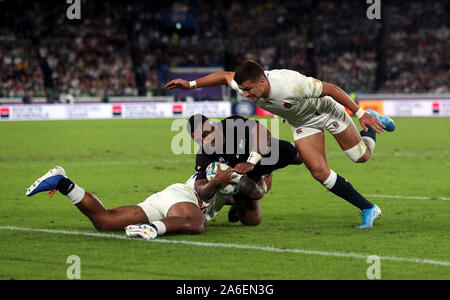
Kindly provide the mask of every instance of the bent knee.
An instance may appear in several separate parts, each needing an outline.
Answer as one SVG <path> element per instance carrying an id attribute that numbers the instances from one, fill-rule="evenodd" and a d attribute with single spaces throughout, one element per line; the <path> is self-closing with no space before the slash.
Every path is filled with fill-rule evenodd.
<path id="1" fill-rule="evenodd" d="M 353 147 L 344 151 L 344 152 L 353 162 L 357 163 L 361 163 L 365 162 L 370 158 L 371 154 L 370 150 L 367 146 L 363 141 L 364 140 L 360 140 L 358 144 L 357 144 Z"/>
<path id="2" fill-rule="evenodd" d="M 185 225 L 185 232 L 191 234 L 202 234 L 206 232 L 206 219 L 197 220 L 189 217 Z"/>
<path id="3" fill-rule="evenodd" d="M 364 163 L 368 161 L 371 157 L 371 152 L 367 147 L 367 149 L 366 153 L 355 163 Z"/>
<path id="4" fill-rule="evenodd" d="M 241 223 L 246 226 L 256 226 L 260 224 L 261 222 L 261 216 L 257 215 L 259 216 L 250 216 L 252 217 L 246 216 L 240 219 Z"/>
<path id="5" fill-rule="evenodd" d="M 323 182 L 327 179 L 330 173 L 330 169 L 328 168 L 313 168 L 315 169 L 311 169 L 310 171 L 313 177 L 318 181 L 322 183 Z"/>
<path id="6" fill-rule="evenodd" d="M 253 200 L 258 200 L 262 198 L 263 197 L 265 192 L 264 189 L 251 179 L 246 176 L 242 176 L 240 183 L 240 189 L 239 193 L 247 197 L 248 199 Z"/>

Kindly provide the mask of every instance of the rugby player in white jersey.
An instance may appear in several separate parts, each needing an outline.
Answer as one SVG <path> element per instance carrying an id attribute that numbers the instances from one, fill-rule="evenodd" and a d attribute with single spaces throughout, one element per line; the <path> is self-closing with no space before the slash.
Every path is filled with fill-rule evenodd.
<path id="1" fill-rule="evenodd" d="M 169 89 L 191 89 L 216 86 L 228 84 L 232 88 L 242 94 L 258 106 L 283 118 L 292 127 L 295 143 L 304 163 L 314 178 L 326 188 L 338 196 L 346 200 L 361 210 L 362 222 L 358 228 L 367 228 L 372 227 L 374 220 L 381 216 L 380 208 L 366 199 L 344 178 L 332 170 L 328 164 L 325 151 L 325 142 L 324 129 L 328 130 L 334 137 L 344 152 L 353 162 L 362 163 L 369 161 L 375 147 L 376 133 L 381 133 L 385 130 L 392 132 L 395 128 L 395 123 L 389 118 L 378 114 L 372 110 L 363 111 L 341 88 L 333 84 L 320 81 L 311 77 L 307 77 L 295 71 L 285 69 L 265 71 L 260 65 L 253 61 L 245 61 L 236 68 L 235 72 L 217 72 L 189 82 L 182 79 L 174 79 L 164 86 Z M 344 106 L 354 113 L 358 118 L 363 130 L 359 132 L 349 115 L 345 110 Z M 238 170 L 243 174 L 247 170 Z"/>
<path id="2" fill-rule="evenodd" d="M 177 183 L 169 186 L 160 192 L 153 194 L 143 202 L 136 205 L 124 206 L 112 209 L 106 209 L 98 198 L 72 182 L 66 175 L 65 170 L 59 166 L 55 166 L 43 176 L 35 181 L 27 190 L 26 195 L 31 196 L 41 192 L 50 191 L 52 197 L 55 190 L 66 196 L 84 215 L 88 217 L 98 231 L 118 231 L 125 230 L 126 236 L 148 239 L 154 239 L 164 234 L 174 233 L 193 234 L 201 234 L 205 232 L 207 222 L 215 217 L 228 200 L 226 196 L 220 193 L 215 193 L 207 203 L 201 200 L 194 188 L 197 173 L 193 174 L 185 184 Z M 225 183 L 227 179 L 227 173 L 219 169 L 214 179 L 219 184 Z"/>

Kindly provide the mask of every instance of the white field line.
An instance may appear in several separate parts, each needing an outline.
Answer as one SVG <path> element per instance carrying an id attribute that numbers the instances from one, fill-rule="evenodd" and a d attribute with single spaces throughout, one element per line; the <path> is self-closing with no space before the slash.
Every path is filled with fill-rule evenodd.
<path id="1" fill-rule="evenodd" d="M 222 243 L 200 242 L 181 240 L 175 240 L 158 239 L 150 241 L 142 240 L 139 241 L 161 243 L 178 244 L 205 247 L 229 248 L 281 253 L 288 253 L 320 256 L 337 257 L 348 258 L 367 259 L 370 255 L 351 253 L 332 252 L 298 249 L 286 249 L 271 247 L 256 246 L 252 245 L 228 244 Z M 0 226 L 0 230 L 22 231 L 29 232 L 40 232 L 52 234 L 59 234 L 83 236 L 120 239 L 125 240 L 131 240 L 124 235 L 122 235 L 107 233 L 96 233 L 69 231 L 32 228 L 26 228 L 11 226 Z M 381 260 L 413 263 L 443 266 L 447 267 L 450 266 L 450 262 L 429 259 L 417 258 L 410 258 L 390 256 L 378 256 Z"/>

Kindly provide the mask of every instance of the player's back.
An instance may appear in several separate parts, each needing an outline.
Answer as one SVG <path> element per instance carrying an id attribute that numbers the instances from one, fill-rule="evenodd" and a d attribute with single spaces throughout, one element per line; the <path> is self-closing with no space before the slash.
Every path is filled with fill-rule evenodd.
<path id="1" fill-rule="evenodd" d="M 317 99 L 320 95 L 322 90 L 320 82 L 315 81 L 314 78 L 305 76 L 296 71 L 284 69 L 276 69 L 265 72 L 270 85 L 270 93 L 268 97 L 264 99 L 260 99 L 255 103 L 260 107 L 284 118 L 292 125 L 296 125 L 296 123 L 301 122 L 313 115 L 317 111 L 319 103 Z"/>

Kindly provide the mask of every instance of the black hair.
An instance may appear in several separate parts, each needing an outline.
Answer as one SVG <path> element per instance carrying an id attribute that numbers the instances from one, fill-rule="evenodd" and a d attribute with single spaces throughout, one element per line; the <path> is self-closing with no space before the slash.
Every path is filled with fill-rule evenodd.
<path id="1" fill-rule="evenodd" d="M 261 77 L 265 77 L 264 68 L 256 62 L 252 60 L 248 60 L 241 63 L 241 64 L 236 67 L 235 72 L 234 79 L 239 85 L 248 80 L 252 81 L 253 82 L 257 82 Z"/>
<path id="2" fill-rule="evenodd" d="M 195 129 L 198 125 L 203 125 L 206 121 L 210 120 L 207 117 L 201 114 L 195 114 L 190 117 L 186 126 L 187 131 L 192 135 Z"/>

